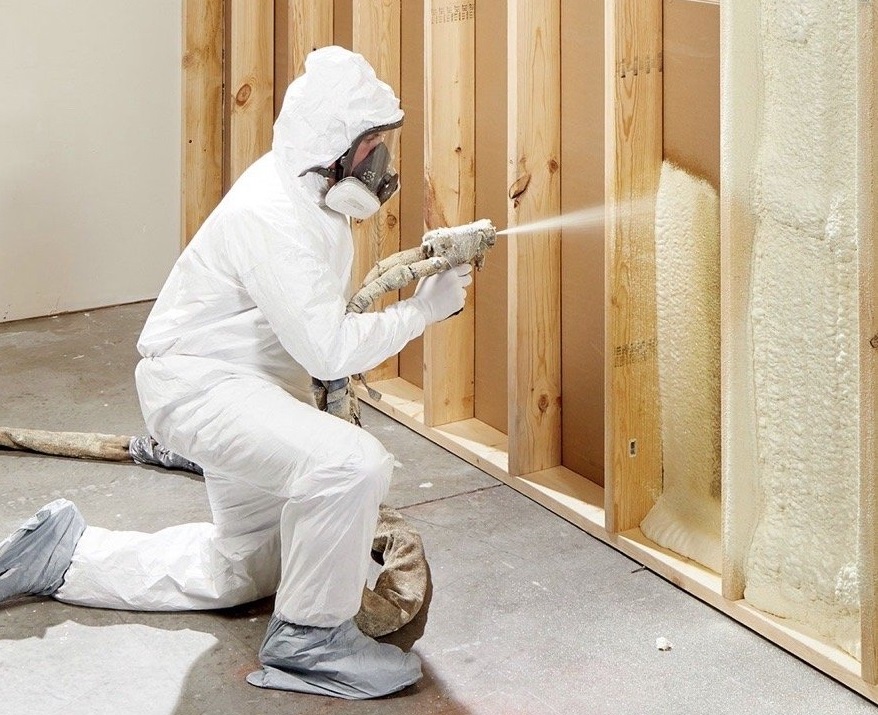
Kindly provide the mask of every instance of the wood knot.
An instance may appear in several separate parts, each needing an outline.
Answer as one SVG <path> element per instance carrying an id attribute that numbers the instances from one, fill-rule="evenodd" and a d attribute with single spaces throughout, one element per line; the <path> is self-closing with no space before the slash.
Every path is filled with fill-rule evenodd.
<path id="1" fill-rule="evenodd" d="M 249 99 L 252 93 L 252 88 L 250 84 L 243 84 L 237 92 L 235 96 L 235 101 L 238 106 L 244 105 Z"/>
<path id="2" fill-rule="evenodd" d="M 558 170 L 559 166 L 558 162 L 554 159 L 550 159 L 547 165 L 550 174 L 554 174 Z"/>
<path id="3" fill-rule="evenodd" d="M 185 52 L 182 58 L 182 68 L 186 69 L 192 67 L 196 62 L 195 56 L 193 52 Z"/>
<path id="4" fill-rule="evenodd" d="M 531 179 L 530 173 L 526 173 L 516 179 L 509 188 L 508 195 L 510 199 L 515 200 L 519 198 L 527 189 Z"/>
<path id="5" fill-rule="evenodd" d="M 394 228 L 398 222 L 398 218 L 392 214 L 388 214 L 386 218 L 386 223 L 389 228 Z"/>
<path id="6" fill-rule="evenodd" d="M 544 413 L 548 410 L 549 404 L 549 397 L 544 393 L 540 395 L 538 401 L 537 406 L 540 412 Z"/>

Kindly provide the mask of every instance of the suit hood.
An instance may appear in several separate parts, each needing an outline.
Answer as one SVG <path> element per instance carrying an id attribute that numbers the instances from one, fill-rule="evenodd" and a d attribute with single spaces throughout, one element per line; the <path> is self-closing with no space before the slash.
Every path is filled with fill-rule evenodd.
<path id="1" fill-rule="evenodd" d="M 315 167 L 328 167 L 346 151 L 357 137 L 368 129 L 398 122 L 404 117 L 399 100 L 390 86 L 378 79 L 373 69 L 361 55 L 336 46 L 316 49 L 306 57 L 304 73 L 294 80 L 287 89 L 282 107 L 274 126 L 272 152 L 284 187 L 290 195 L 299 193 L 309 179 L 323 178 L 313 174 L 300 175 Z"/>

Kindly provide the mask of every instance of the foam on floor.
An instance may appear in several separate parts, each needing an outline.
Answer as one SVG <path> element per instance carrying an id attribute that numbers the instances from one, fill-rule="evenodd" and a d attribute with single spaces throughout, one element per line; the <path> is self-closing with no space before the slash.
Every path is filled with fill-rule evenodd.
<path id="1" fill-rule="evenodd" d="M 752 205 L 756 220 L 751 269 L 750 321 L 759 494 L 759 515 L 745 563 L 745 599 L 761 610 L 805 623 L 856 656 L 859 650 L 858 545 L 858 301 L 856 211 L 856 131 L 856 2 L 761 0 L 761 24 L 764 76 L 760 136 L 752 180 Z"/>
<path id="2" fill-rule="evenodd" d="M 721 567 L 720 440 L 720 290 L 719 199 L 714 187 L 666 161 L 662 167 L 656 205 L 657 334 L 663 470 L 663 492 L 641 525 L 642 532 L 654 542 L 718 571 Z"/>

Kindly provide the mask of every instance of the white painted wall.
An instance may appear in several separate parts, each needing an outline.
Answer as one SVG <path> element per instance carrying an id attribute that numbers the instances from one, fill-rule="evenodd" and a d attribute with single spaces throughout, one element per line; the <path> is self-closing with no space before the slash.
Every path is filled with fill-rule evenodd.
<path id="1" fill-rule="evenodd" d="M 154 298 L 180 250 L 181 0 L 0 0 L 0 289 L 0 322 Z"/>

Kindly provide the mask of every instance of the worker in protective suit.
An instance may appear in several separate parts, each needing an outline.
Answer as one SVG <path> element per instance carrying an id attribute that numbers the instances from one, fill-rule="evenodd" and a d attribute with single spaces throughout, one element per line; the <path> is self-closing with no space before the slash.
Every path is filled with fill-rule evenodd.
<path id="1" fill-rule="evenodd" d="M 422 280 L 413 296 L 374 314 L 345 313 L 353 255 L 349 217 L 366 218 L 394 193 L 398 183 L 391 161 L 403 115 L 398 99 L 361 56 L 334 46 L 313 51 L 306 59 L 305 72 L 291 84 L 275 126 L 272 150 L 241 175 L 180 256 L 147 319 L 137 347 L 143 357 L 136 369 L 136 386 L 149 432 L 165 446 L 203 467 L 213 522 L 173 526 L 153 534 L 113 531 L 86 525 L 75 506 L 63 499 L 49 504 L 0 546 L 0 601 L 23 594 L 50 595 L 69 604 L 136 610 L 214 609 L 237 605 L 276 593 L 275 611 L 260 651 L 262 669 L 247 677 L 256 686 L 353 698 L 377 697 L 402 689 L 421 678 L 419 657 L 362 635 L 352 620 L 359 608 L 380 504 L 388 490 L 394 459 L 367 431 L 315 409 L 310 379 L 333 380 L 369 370 L 396 353 L 429 325 L 463 308 L 470 266 L 459 267 Z"/>

